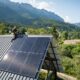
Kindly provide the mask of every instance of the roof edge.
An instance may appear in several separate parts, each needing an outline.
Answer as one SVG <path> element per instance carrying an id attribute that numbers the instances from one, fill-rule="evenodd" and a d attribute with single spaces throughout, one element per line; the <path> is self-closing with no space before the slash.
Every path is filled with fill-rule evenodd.
<path id="1" fill-rule="evenodd" d="M 48 37 L 52 38 L 54 36 L 50 35 L 28 35 L 28 37 Z M 0 37 L 12 37 L 14 35 L 0 35 Z"/>

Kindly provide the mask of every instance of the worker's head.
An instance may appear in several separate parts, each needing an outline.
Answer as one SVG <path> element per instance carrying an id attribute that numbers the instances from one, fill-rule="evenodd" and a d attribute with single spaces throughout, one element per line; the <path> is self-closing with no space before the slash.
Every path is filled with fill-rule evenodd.
<path id="1" fill-rule="evenodd" d="M 16 29 L 18 27 L 15 26 L 12 28 Z"/>

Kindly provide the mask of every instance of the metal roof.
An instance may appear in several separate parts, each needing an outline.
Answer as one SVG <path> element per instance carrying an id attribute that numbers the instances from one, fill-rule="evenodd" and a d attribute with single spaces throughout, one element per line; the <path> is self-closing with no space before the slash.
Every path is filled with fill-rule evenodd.
<path id="1" fill-rule="evenodd" d="M 0 71 L 0 80 L 36 80 L 38 79 L 29 78 L 31 77 L 26 77 L 15 74 L 3 71 Z"/>

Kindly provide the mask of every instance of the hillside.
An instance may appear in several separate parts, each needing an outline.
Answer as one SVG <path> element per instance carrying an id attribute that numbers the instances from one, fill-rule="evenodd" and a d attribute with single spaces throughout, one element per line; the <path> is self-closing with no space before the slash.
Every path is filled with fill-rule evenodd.
<path id="1" fill-rule="evenodd" d="M 47 20 L 53 20 L 63 22 L 65 21 L 59 16 L 54 13 L 50 12 L 47 11 L 43 9 L 41 10 L 37 9 L 33 7 L 29 4 L 25 3 L 27 4 L 22 3 L 22 4 L 12 2 L 8 0 L 0 0 L 0 21 L 12 23 L 25 24 L 33 24 L 33 20 L 35 24 L 38 19 L 40 22 L 41 19 L 45 20 L 49 19 Z"/>
<path id="2" fill-rule="evenodd" d="M 12 2 L 8 0 L 0 0 L 0 22 L 1 22 L 7 23 L 14 24 L 16 25 L 16 24 L 24 26 L 22 25 L 24 25 L 28 27 L 30 26 L 33 27 L 42 27 L 46 28 L 47 27 L 51 27 L 55 26 L 58 30 L 62 31 L 66 30 L 67 31 L 75 31 L 73 30 L 79 31 L 80 29 L 80 28 L 73 24 L 65 23 L 63 19 L 54 13 L 50 12 L 49 12 L 43 9 L 41 10 L 37 9 L 33 7 L 29 4 L 25 4 L 23 3 L 21 4 Z"/>
<path id="3" fill-rule="evenodd" d="M 80 23 L 75 23 L 75 26 L 76 24 L 79 28 L 80 27 Z"/>
<path id="4" fill-rule="evenodd" d="M 8 23 L 13 24 L 25 25 L 35 27 L 50 27 L 54 26 L 59 30 L 61 31 L 66 30 L 68 31 L 69 29 L 69 31 L 74 30 L 78 30 L 79 32 L 80 29 L 75 25 L 67 23 L 64 23 L 64 20 L 59 16 L 54 13 L 46 11 L 47 10 L 41 9 L 43 10 L 37 9 L 33 7 L 29 4 L 22 4 L 24 3 L 21 4 L 12 2 L 8 0 L 0 0 L 0 22 Z"/>

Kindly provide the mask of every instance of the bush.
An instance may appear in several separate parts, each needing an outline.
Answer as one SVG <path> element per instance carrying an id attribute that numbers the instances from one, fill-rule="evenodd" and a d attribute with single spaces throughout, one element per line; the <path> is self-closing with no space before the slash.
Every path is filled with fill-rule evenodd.
<path id="1" fill-rule="evenodd" d="M 47 72 L 43 71 L 40 71 L 39 76 L 39 80 L 45 80 L 47 76 Z"/>
<path id="2" fill-rule="evenodd" d="M 80 74 L 79 76 L 80 72 L 80 45 L 63 45 L 61 48 L 61 53 L 62 59 L 61 57 L 62 61 L 61 59 L 63 67 L 65 72 L 66 73 L 73 76 L 78 78 L 80 80 Z"/>

